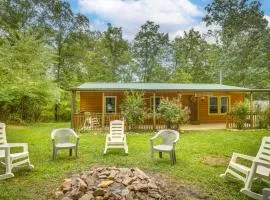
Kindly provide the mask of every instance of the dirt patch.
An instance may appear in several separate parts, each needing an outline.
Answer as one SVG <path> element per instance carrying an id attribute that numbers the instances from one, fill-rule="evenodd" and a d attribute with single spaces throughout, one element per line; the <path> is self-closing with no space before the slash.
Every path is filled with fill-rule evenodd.
<path id="1" fill-rule="evenodd" d="M 94 200 L 98 199 L 107 200 L 131 200 L 136 199 L 149 200 L 153 200 L 157 199 L 162 200 L 192 200 L 211 199 L 209 195 L 204 194 L 198 190 L 187 186 L 183 183 L 162 174 L 154 173 L 146 173 L 137 168 L 128 168 L 106 167 L 97 167 L 85 171 L 80 174 L 75 174 L 64 180 L 59 188 L 55 192 L 56 199 L 69 200 L 85 200 L 89 199 Z"/>
<path id="2" fill-rule="evenodd" d="M 206 165 L 208 165 L 212 167 L 227 166 L 230 160 L 228 157 L 221 156 L 211 155 L 209 156 L 207 156 L 203 158 L 201 162 Z"/>
<path id="3" fill-rule="evenodd" d="M 204 200 L 202 199 L 208 200 L 213 199 L 212 197 L 205 193 L 189 185 L 188 185 L 182 181 L 173 177 L 168 176 L 164 174 L 150 172 L 148 173 L 152 178 L 153 176 L 156 180 L 160 180 L 160 183 L 161 187 L 165 193 L 170 194 L 172 195 L 172 199 L 177 200 Z"/>
<path id="4" fill-rule="evenodd" d="M 21 130 L 25 128 L 25 126 L 21 125 L 10 125 L 7 127 L 13 128 L 11 129 Z"/>

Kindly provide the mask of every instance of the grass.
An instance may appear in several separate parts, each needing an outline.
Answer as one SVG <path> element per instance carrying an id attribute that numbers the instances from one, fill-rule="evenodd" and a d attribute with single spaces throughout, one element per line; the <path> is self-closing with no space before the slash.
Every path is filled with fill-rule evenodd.
<path id="1" fill-rule="evenodd" d="M 219 166 L 206 165 L 203 161 L 206 157 L 213 156 L 217 156 L 229 160 L 233 151 L 250 155 L 255 155 L 259 148 L 262 137 L 269 135 L 269 131 L 251 131 L 231 132 L 226 130 L 218 131 L 185 132 L 181 136 L 176 153 L 177 157 L 177 163 L 174 167 L 170 165 L 168 156 L 164 156 L 162 160 L 156 157 L 156 162 L 151 162 L 149 138 L 153 136 L 154 132 L 148 133 L 132 134 L 128 134 L 129 154 L 127 157 L 122 150 L 110 150 L 104 157 L 102 153 L 105 140 L 105 135 L 100 133 L 90 133 L 80 134 L 79 153 L 79 157 L 77 160 L 68 156 L 68 151 L 60 151 L 57 161 L 51 161 L 52 148 L 50 138 L 50 134 L 53 129 L 60 127 L 68 127 L 67 123 L 49 123 L 23 127 L 17 126 L 8 126 L 7 131 L 8 142 L 25 142 L 29 143 L 30 158 L 35 167 L 33 173 L 23 169 L 15 171 L 15 177 L 11 179 L 5 180 L 0 182 L 0 199 L 53 199 L 53 190 L 60 185 L 61 181 L 73 173 L 80 172 L 94 164 L 103 165 L 129 167 L 138 167 L 144 170 L 162 173 L 172 177 L 209 195 L 213 199 L 227 200 L 244 199 L 249 199 L 239 192 L 243 184 L 229 179 L 221 179 L 218 175 L 224 172 L 227 164 L 224 163 Z M 0 168 L 2 173 L 4 168 Z"/>

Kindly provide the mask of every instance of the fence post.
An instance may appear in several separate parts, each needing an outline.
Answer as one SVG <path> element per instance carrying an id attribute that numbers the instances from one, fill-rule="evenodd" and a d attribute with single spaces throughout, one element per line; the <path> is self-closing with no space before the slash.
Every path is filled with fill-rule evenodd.
<path id="1" fill-rule="evenodd" d="M 102 93 L 102 128 L 104 131 L 105 127 L 105 95 L 103 91 Z"/>
<path id="2" fill-rule="evenodd" d="M 153 96 L 153 129 L 156 130 L 156 94 L 154 91 Z"/>
<path id="3" fill-rule="evenodd" d="M 250 92 L 250 126 L 252 129 L 254 125 L 253 122 L 254 124 L 253 115 L 253 92 Z"/>
<path id="4" fill-rule="evenodd" d="M 229 128 L 228 121 L 229 114 L 227 112 L 226 119 L 226 128 L 228 129 Z"/>

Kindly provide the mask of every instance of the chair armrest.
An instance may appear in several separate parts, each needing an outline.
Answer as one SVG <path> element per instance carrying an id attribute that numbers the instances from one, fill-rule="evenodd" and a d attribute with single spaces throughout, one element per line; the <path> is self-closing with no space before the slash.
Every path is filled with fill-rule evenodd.
<path id="1" fill-rule="evenodd" d="M 23 151 L 26 152 L 28 152 L 28 143 L 10 143 L 6 144 L 11 148 L 18 147 L 23 147 Z"/>
<path id="2" fill-rule="evenodd" d="M 11 147 L 9 145 L 5 144 L 1 145 L 0 146 L 0 150 L 4 150 L 5 152 L 5 157 L 8 158 L 10 154 L 10 149 Z"/>
<path id="3" fill-rule="evenodd" d="M 260 159 L 257 158 L 252 161 L 257 165 L 261 165 L 265 167 L 270 168 L 270 163 Z"/>
<path id="4" fill-rule="evenodd" d="M 10 146 L 6 144 L 2 144 L 4 145 L 0 145 L 0 150 L 5 150 L 10 149 Z"/>
<path id="5" fill-rule="evenodd" d="M 237 153 L 233 153 L 232 160 L 232 161 L 236 162 L 237 157 L 238 158 L 242 158 L 246 160 L 254 161 L 255 157 L 242 154 Z"/>
<path id="6" fill-rule="evenodd" d="M 154 140 L 158 138 L 159 134 L 158 132 L 157 134 L 150 139 L 151 140 L 153 141 Z"/>

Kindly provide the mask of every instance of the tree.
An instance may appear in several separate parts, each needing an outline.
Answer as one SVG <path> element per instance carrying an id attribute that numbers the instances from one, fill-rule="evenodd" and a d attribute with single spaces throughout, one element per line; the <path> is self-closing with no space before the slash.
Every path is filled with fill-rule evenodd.
<path id="1" fill-rule="evenodd" d="M 269 58 L 270 54 L 269 47 L 269 37 L 270 35 L 267 21 L 264 17 L 264 13 L 261 9 L 261 3 L 257 0 L 241 0 L 229 1 L 215 0 L 206 7 L 207 14 L 204 20 L 208 25 L 216 25 L 220 27 L 219 34 L 222 42 L 220 59 L 220 63 L 219 65 L 222 70 L 226 72 L 224 83 L 229 84 L 236 84 L 245 87 L 252 87 L 256 88 L 269 87 L 269 82 L 265 81 L 270 78 Z M 263 81 L 255 81 L 259 79 Z"/>
<path id="2" fill-rule="evenodd" d="M 47 66 L 53 65 L 53 57 L 52 50 L 45 46 L 44 40 L 35 40 L 35 36 L 30 32 L 19 36 L 19 38 L 12 47 L 7 41 L 0 49 L 1 54 L 0 71 L 6 73 L 0 77 L 0 85 L 4 87 L 0 87 L 0 94 L 5 94 L 3 98 L 0 99 L 0 111 L 5 118 L 10 120 L 29 121 L 37 121 L 41 114 L 42 106 L 54 101 L 54 95 L 57 90 L 47 77 Z"/>
<path id="3" fill-rule="evenodd" d="M 169 41 L 168 34 L 160 33 L 159 30 L 159 26 L 153 22 L 148 21 L 143 25 L 142 25 L 141 29 L 135 36 L 133 48 L 134 58 L 136 62 L 139 67 L 139 72 L 138 76 L 141 81 L 146 82 L 150 82 L 156 80 L 163 81 L 166 76 L 159 77 L 159 72 L 165 73 L 163 72 L 166 71 L 166 66 L 164 66 L 165 60 L 164 56 L 167 48 L 169 47 Z"/>
<path id="4" fill-rule="evenodd" d="M 114 27 L 109 23 L 108 26 L 107 30 L 103 33 L 104 37 L 103 37 L 101 42 L 108 51 L 108 55 L 107 56 L 109 60 L 109 64 L 112 72 L 112 76 L 113 80 L 111 81 L 116 81 L 121 80 L 122 69 L 126 67 L 123 66 L 128 66 L 129 63 L 131 58 L 130 56 L 129 45 L 127 41 L 123 39 L 122 34 L 122 28 Z"/>
<path id="5" fill-rule="evenodd" d="M 180 82 L 211 83 L 215 82 L 216 71 L 217 71 L 216 67 L 218 60 L 211 55 L 218 52 L 214 52 L 218 47 L 214 44 L 209 44 L 204 40 L 199 32 L 192 29 L 188 32 L 184 32 L 184 37 L 176 37 L 173 42 L 174 58 L 175 67 L 172 79 L 173 82 L 178 81 Z"/>
<path id="6" fill-rule="evenodd" d="M 207 5 L 205 9 L 207 11 L 207 15 L 204 17 L 204 21 L 209 25 L 217 25 L 221 27 L 221 35 L 223 43 L 229 42 L 236 35 L 243 33 L 255 36 L 254 37 L 267 29 L 268 23 L 264 17 L 264 13 L 261 9 L 261 5 L 260 1 L 256 0 L 236 0 L 232 1 L 214 0 L 211 4 Z"/>

